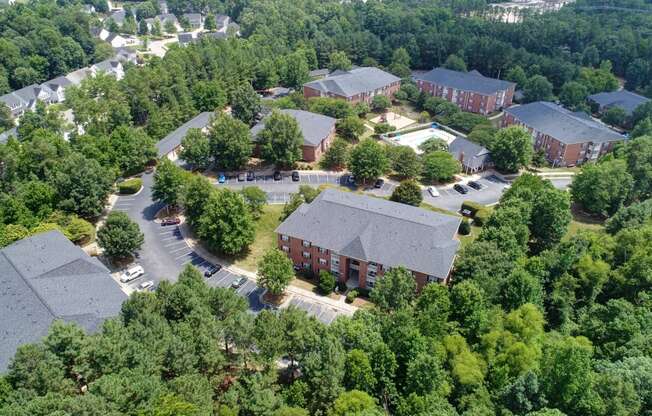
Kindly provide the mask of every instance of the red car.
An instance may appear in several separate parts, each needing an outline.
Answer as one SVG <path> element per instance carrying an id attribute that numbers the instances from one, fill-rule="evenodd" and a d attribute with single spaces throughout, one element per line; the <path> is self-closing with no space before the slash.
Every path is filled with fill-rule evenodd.
<path id="1" fill-rule="evenodd" d="M 170 218 L 166 218 L 161 221 L 161 226 L 176 225 L 180 224 L 180 219 L 177 217 L 174 217 Z"/>

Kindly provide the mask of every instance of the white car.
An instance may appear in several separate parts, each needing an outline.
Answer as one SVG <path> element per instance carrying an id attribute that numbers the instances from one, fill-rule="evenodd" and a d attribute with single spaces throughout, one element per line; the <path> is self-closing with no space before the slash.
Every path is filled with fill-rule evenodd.
<path id="1" fill-rule="evenodd" d="M 154 287 L 154 282 L 150 280 L 151 281 L 146 281 L 141 283 L 138 287 L 139 292 L 140 291 L 144 291 L 149 290 Z"/>
<path id="2" fill-rule="evenodd" d="M 131 267 L 127 270 L 120 276 L 120 280 L 122 283 L 126 283 L 135 279 L 143 275 L 144 275 L 144 269 L 139 265 Z"/>
<path id="3" fill-rule="evenodd" d="M 439 197 L 440 195 L 437 189 L 433 186 L 429 186 L 427 189 L 427 190 L 432 197 Z"/>

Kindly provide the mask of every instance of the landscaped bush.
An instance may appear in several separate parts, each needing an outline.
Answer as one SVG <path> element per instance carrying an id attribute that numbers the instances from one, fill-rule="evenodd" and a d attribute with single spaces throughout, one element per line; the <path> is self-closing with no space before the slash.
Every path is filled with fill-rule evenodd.
<path id="1" fill-rule="evenodd" d="M 471 227 L 468 219 L 467 218 L 463 218 L 461 223 L 460 224 L 458 232 L 462 235 L 469 235 L 471 231 Z"/>
<path id="2" fill-rule="evenodd" d="M 134 194 L 140 190 L 142 186 L 142 179 L 138 178 L 133 178 L 124 181 L 118 184 L 118 189 L 120 194 Z"/>
<path id="3" fill-rule="evenodd" d="M 351 290 L 346 296 L 346 302 L 349 303 L 353 303 L 357 296 L 358 296 L 358 292 L 355 290 Z"/>
<path id="4" fill-rule="evenodd" d="M 479 210 L 475 213 L 474 220 L 474 224 L 478 226 L 483 226 L 488 220 L 491 214 L 491 212 L 485 208 Z"/>
<path id="5" fill-rule="evenodd" d="M 335 276 L 331 273 L 325 270 L 320 270 L 319 275 L 319 288 L 320 292 L 324 295 L 328 295 L 333 291 L 335 287 L 337 282 Z"/>
<path id="6" fill-rule="evenodd" d="M 396 128 L 386 123 L 379 123 L 374 126 L 374 133 L 379 135 L 390 132 L 396 130 Z"/>
<path id="7" fill-rule="evenodd" d="M 485 208 L 485 206 L 476 202 L 467 200 L 462 202 L 461 209 L 463 211 L 468 210 L 472 214 L 469 216 L 474 217 L 478 211 Z"/>

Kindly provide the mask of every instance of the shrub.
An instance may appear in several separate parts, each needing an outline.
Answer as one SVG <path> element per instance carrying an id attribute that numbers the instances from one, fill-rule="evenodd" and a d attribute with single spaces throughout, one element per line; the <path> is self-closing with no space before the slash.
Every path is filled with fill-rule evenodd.
<path id="1" fill-rule="evenodd" d="M 338 291 L 343 293 L 344 292 L 348 289 L 347 288 L 346 282 L 337 280 L 337 283 Z"/>
<path id="2" fill-rule="evenodd" d="M 346 302 L 349 303 L 353 303 L 356 298 L 357 298 L 358 294 L 359 293 L 355 290 L 351 290 L 346 296 Z"/>
<path id="3" fill-rule="evenodd" d="M 463 218 L 461 223 L 460 224 L 458 232 L 462 235 L 469 235 L 471 231 L 471 228 L 469 220 L 467 218 Z"/>
<path id="4" fill-rule="evenodd" d="M 478 211 L 485 208 L 485 206 L 476 202 L 467 200 L 462 202 L 461 209 L 462 211 L 467 210 L 471 212 L 471 217 L 474 217 Z"/>
<path id="5" fill-rule="evenodd" d="M 66 229 L 70 239 L 76 244 L 81 245 L 92 241 L 95 237 L 95 229 L 93 225 L 87 221 L 83 219 L 79 218 L 73 218 L 70 222 Z"/>
<path id="6" fill-rule="evenodd" d="M 430 115 L 427 111 L 423 111 L 419 114 L 418 121 L 420 123 L 425 123 L 429 121 L 430 121 Z"/>
<path id="7" fill-rule="evenodd" d="M 335 276 L 331 273 L 325 270 L 320 270 L 319 275 L 319 290 L 323 295 L 327 295 L 331 293 L 334 289 L 336 285 L 336 280 Z"/>
<path id="8" fill-rule="evenodd" d="M 386 123 L 379 123 L 374 126 L 374 133 L 379 135 L 390 132 L 396 130 L 396 128 Z"/>
<path id="9" fill-rule="evenodd" d="M 491 212 L 485 208 L 479 210 L 475 213 L 474 220 L 474 224 L 478 226 L 483 226 L 488 220 L 491 214 Z"/>
<path id="10" fill-rule="evenodd" d="M 118 188 L 120 194 L 135 194 L 141 189 L 142 185 L 142 179 L 138 178 L 132 178 L 119 183 Z"/>

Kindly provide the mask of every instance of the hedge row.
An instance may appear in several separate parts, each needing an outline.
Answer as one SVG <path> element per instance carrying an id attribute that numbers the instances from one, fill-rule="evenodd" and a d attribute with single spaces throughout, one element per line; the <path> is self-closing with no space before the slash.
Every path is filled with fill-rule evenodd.
<path id="1" fill-rule="evenodd" d="M 488 220 L 491 214 L 490 210 L 489 210 L 485 208 L 479 210 L 475 213 L 474 220 L 474 224 L 478 226 L 483 226 Z"/>
<path id="2" fill-rule="evenodd" d="M 476 202 L 467 200 L 464 200 L 461 206 L 461 211 L 467 210 L 471 213 L 470 217 L 475 217 L 476 213 L 481 210 L 486 208 L 485 207 L 485 206 Z"/>
<path id="3" fill-rule="evenodd" d="M 118 189 L 120 194 L 134 194 L 140 190 L 142 186 L 142 179 L 138 178 L 133 178 L 124 181 L 118 184 Z"/>

